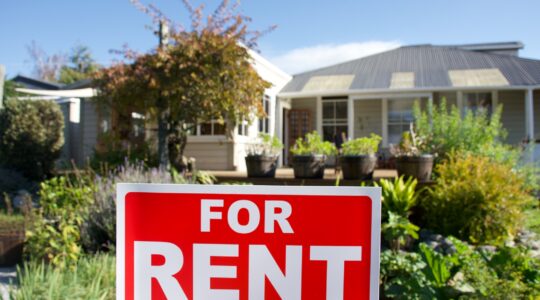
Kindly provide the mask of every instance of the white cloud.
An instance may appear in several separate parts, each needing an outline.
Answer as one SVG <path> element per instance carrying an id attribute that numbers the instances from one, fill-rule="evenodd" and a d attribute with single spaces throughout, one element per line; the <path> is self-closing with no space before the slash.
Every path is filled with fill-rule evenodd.
<path id="1" fill-rule="evenodd" d="M 294 74 L 319 68 L 363 57 L 396 48 L 402 45 L 398 42 L 394 41 L 387 42 L 383 41 L 370 41 L 366 42 L 339 44 L 323 44 L 309 47 L 293 49 L 281 55 L 268 59 L 276 65 L 289 74 Z"/>

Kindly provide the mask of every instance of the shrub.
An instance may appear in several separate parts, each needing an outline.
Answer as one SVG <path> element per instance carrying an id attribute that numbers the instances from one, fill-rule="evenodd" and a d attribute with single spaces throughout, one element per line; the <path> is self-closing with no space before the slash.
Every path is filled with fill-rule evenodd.
<path id="1" fill-rule="evenodd" d="M 248 148 L 247 155 L 250 156 L 259 156 L 263 155 L 274 156 L 278 155 L 283 147 L 283 145 L 277 136 L 272 136 L 266 133 L 259 133 L 259 137 L 261 141 L 260 143 L 257 143 Z"/>
<path id="2" fill-rule="evenodd" d="M 512 170 L 511 165 L 495 163 L 488 158 L 465 153 L 452 153 L 447 160 L 436 167 L 439 176 L 436 180 L 436 185 L 428 191 L 427 195 L 421 202 L 421 207 L 424 212 L 423 218 L 427 226 L 443 234 L 456 236 L 463 240 L 467 240 L 475 244 L 500 243 L 518 231 L 522 217 L 522 210 L 530 198 L 525 189 L 523 177 Z"/>
<path id="3" fill-rule="evenodd" d="M 56 103 L 49 101 L 30 101 L 8 100 L 5 104 L 5 108 L 0 111 L 0 164 L 12 169 L 20 170 L 26 177 L 33 179 L 40 179 L 50 174 L 53 169 L 55 160 L 60 157 L 60 152 L 64 142 L 63 132 L 64 124 L 63 116 L 59 107 Z"/>
<path id="4" fill-rule="evenodd" d="M 412 208 L 416 205 L 418 196 L 416 192 L 417 181 L 415 178 L 411 177 L 406 180 L 404 176 L 397 178 L 395 178 L 393 182 L 386 179 L 381 179 L 379 183 L 374 182 L 375 186 L 380 186 L 382 189 L 382 210 L 383 220 L 388 219 L 388 213 L 392 212 L 400 216 L 407 218 L 411 213 Z"/>
<path id="5" fill-rule="evenodd" d="M 296 141 L 294 146 L 290 150 L 293 155 L 327 155 L 327 156 L 335 154 L 337 150 L 334 144 L 327 141 L 323 141 L 321 137 L 316 130 L 312 132 L 306 134 L 305 139 L 300 137 Z"/>
<path id="6" fill-rule="evenodd" d="M 19 287 L 11 286 L 10 297 L 12 299 L 30 300 L 33 299 L 74 299 L 89 300 L 100 299 L 104 300 L 109 299 L 115 299 L 115 259 L 113 255 L 107 254 L 100 254 L 89 257 L 82 257 L 69 273 L 64 270 L 48 265 L 43 262 L 29 261 L 21 268 L 17 270 Z"/>
<path id="7" fill-rule="evenodd" d="M 80 177 L 74 180 L 64 177 L 55 177 L 41 184 L 39 195 L 39 201 L 40 207 L 35 214 L 27 234 L 27 241 L 24 250 L 31 259 L 48 262 L 58 267 L 72 266 L 78 259 L 82 252 L 80 234 L 81 226 L 86 215 L 88 207 L 93 201 L 93 194 L 94 190 L 92 182 L 89 178 Z"/>
<path id="8" fill-rule="evenodd" d="M 370 137 L 363 137 L 348 141 L 342 144 L 342 155 L 368 155 L 372 154 L 377 153 L 379 145 L 382 139 L 380 136 L 372 133 Z"/>

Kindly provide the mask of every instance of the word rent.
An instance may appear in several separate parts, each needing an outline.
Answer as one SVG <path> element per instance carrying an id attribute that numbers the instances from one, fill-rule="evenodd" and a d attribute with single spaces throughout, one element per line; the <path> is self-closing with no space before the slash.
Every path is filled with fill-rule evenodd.
<path id="1" fill-rule="evenodd" d="M 233 238 L 230 243 L 208 243 L 194 242 L 186 248 L 169 241 L 147 241 L 135 240 L 133 248 L 134 299 L 152 299 L 153 282 L 157 282 L 167 299 L 189 299 L 187 295 L 192 293 L 192 300 L 233 300 L 241 298 L 239 288 L 214 288 L 212 282 L 216 280 L 233 280 L 239 278 L 239 266 L 219 263 L 224 259 L 239 258 L 241 254 L 247 256 L 247 289 L 248 299 L 258 300 L 265 299 L 265 291 L 269 282 L 281 299 L 298 300 L 302 299 L 302 279 L 310 274 L 305 273 L 310 264 L 325 264 L 325 274 L 320 274 L 325 282 L 326 299 L 343 299 L 345 291 L 346 267 L 350 262 L 362 262 L 362 245 L 286 244 L 282 246 L 285 260 L 278 263 L 276 257 L 264 243 L 248 244 L 247 251 L 243 251 Z M 227 202 L 222 199 L 201 198 L 199 202 L 200 223 L 199 234 L 203 237 L 216 231 L 227 231 L 239 236 L 247 236 L 259 232 L 269 239 L 278 234 L 280 239 L 297 234 L 291 222 L 295 212 L 290 202 L 283 200 L 263 200 L 262 205 L 250 200 L 242 199 Z M 192 266 L 192 285 L 186 287 L 175 277 L 187 263 Z M 152 262 L 156 256 L 162 258 L 160 265 Z M 192 253 L 190 262 L 185 253 Z"/>

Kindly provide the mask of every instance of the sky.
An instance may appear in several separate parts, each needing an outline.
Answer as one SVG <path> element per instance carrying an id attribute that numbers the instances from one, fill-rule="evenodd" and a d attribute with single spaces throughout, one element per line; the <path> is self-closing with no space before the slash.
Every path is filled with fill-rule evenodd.
<path id="1" fill-rule="evenodd" d="M 455 44 L 509 41 L 522 41 L 526 46 L 519 54 L 524 57 L 540 59 L 540 0 L 332 0 L 242 0 L 239 11 L 252 18 L 251 28 L 262 30 L 277 24 L 276 29 L 259 39 L 259 50 L 263 56 L 288 73 L 293 74 L 365 56 L 404 45 L 419 44 Z M 148 27 L 152 25 L 151 19 L 125 0 L 0 0 L 0 64 L 6 66 L 8 78 L 19 74 L 32 76 L 33 66 L 26 48 L 34 41 L 48 54 L 67 53 L 76 45 L 81 44 L 89 47 L 98 63 L 106 66 L 119 57 L 110 51 L 120 49 L 126 44 L 138 51 L 147 51 L 156 45 L 157 40 Z M 174 21 L 189 26 L 188 16 L 181 0 L 140 0 L 146 4 L 153 3 Z M 193 5 L 205 3 L 206 12 L 211 12 L 221 2 L 213 0 L 202 1 L 192 0 Z"/>

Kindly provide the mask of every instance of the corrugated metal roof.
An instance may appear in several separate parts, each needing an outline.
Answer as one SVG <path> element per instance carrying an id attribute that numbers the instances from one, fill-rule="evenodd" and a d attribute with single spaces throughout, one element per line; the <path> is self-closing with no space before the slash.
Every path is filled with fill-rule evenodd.
<path id="1" fill-rule="evenodd" d="M 522 58 L 510 55 L 486 53 L 460 49 L 455 47 L 424 45 L 417 46 L 407 46 L 355 60 L 316 70 L 295 75 L 291 81 L 282 89 L 281 93 L 302 92 L 307 82 L 315 76 L 353 75 L 354 78 L 348 90 L 369 90 L 390 88 L 393 73 L 400 72 L 414 72 L 414 88 L 434 88 L 455 87 L 449 77 L 449 71 L 458 70 L 469 70 L 498 69 L 508 82 L 509 86 L 540 85 L 540 61 Z"/>

